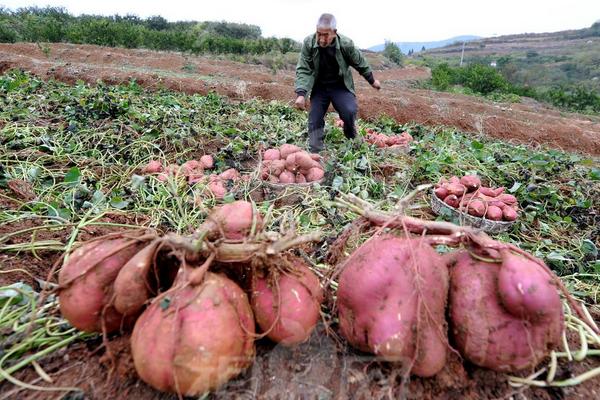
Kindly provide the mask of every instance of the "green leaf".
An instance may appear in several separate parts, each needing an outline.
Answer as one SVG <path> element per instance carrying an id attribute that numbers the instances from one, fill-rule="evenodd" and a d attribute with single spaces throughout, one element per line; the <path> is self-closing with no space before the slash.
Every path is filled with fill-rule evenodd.
<path id="1" fill-rule="evenodd" d="M 343 185 L 344 181 L 342 177 L 340 176 L 336 176 L 333 180 L 332 184 L 332 188 L 335 190 L 339 190 L 342 185 Z"/>
<path id="2" fill-rule="evenodd" d="M 590 175 L 590 179 L 596 181 L 600 180 L 600 168 L 592 168 L 591 171 Z"/>
<path id="3" fill-rule="evenodd" d="M 38 178 L 41 172 L 41 169 L 38 167 L 32 167 L 27 171 L 28 179 L 30 182 L 33 181 L 37 178 Z"/>
<path id="4" fill-rule="evenodd" d="M 235 197 L 233 193 L 229 192 L 231 193 L 227 193 L 223 198 L 223 202 L 226 203 L 233 203 L 235 201 Z"/>
<path id="5" fill-rule="evenodd" d="M 123 199 L 119 196 L 114 196 L 116 197 L 111 198 L 110 203 L 111 206 L 118 209 L 123 209 L 127 207 L 129 203 L 130 202 Z"/>
<path id="6" fill-rule="evenodd" d="M 146 177 L 135 174 L 133 174 L 131 180 L 131 187 L 132 191 L 136 191 L 145 184 L 145 178 Z"/>
<path id="7" fill-rule="evenodd" d="M 78 167 L 72 167 L 65 175 L 64 179 L 64 183 L 68 184 L 70 186 L 75 186 L 80 181 L 81 175 L 80 171 Z"/>
<path id="8" fill-rule="evenodd" d="M 99 190 L 96 190 L 93 194 L 91 200 L 92 203 L 96 205 L 103 204 L 106 200 L 106 198 L 103 192 Z"/>
<path id="9" fill-rule="evenodd" d="M 0 288 L 0 304 L 4 304 L 7 302 L 25 304 L 28 302 L 28 298 L 24 292 L 33 293 L 32 287 L 22 282 L 17 282 L 7 286 Z"/>
<path id="10" fill-rule="evenodd" d="M 515 182 L 511 188 L 507 190 L 510 191 L 508 192 L 514 193 L 523 185 L 519 182 Z"/>
<path id="11" fill-rule="evenodd" d="M 47 212 L 48 216 L 53 217 L 57 217 L 66 220 L 70 220 L 71 218 L 71 213 L 68 209 L 60 207 L 60 205 L 56 202 L 52 202 L 48 207 Z"/>
<path id="12" fill-rule="evenodd" d="M 476 140 L 472 140 L 474 141 L 471 141 L 471 147 L 476 150 L 480 150 L 484 148 L 484 144 Z"/>
<path id="13" fill-rule="evenodd" d="M 582 241 L 581 250 L 584 255 L 589 256 L 592 258 L 597 258 L 598 256 L 598 249 L 595 244 L 595 243 L 588 239 L 586 239 Z"/>
<path id="14" fill-rule="evenodd" d="M 570 259 L 565 257 L 564 254 L 555 251 L 552 251 L 547 255 L 547 259 L 553 261 L 570 261 Z"/>

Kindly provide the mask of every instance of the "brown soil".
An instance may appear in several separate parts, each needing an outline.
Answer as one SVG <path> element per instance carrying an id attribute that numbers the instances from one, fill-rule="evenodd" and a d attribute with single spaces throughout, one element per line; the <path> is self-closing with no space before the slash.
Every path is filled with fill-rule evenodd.
<path id="1" fill-rule="evenodd" d="M 147 88 L 167 88 L 188 93 L 206 93 L 214 91 L 238 100 L 255 97 L 293 102 L 294 71 L 280 71 L 273 75 L 266 67 L 177 53 L 111 48 L 88 45 L 50 44 L 48 56 L 35 44 L 0 44 L 0 72 L 13 68 L 28 70 L 43 78 L 53 78 L 69 83 L 79 80 L 94 83 L 99 79 L 111 84 L 127 82 L 133 79 Z M 356 77 L 360 117 L 368 119 L 375 118 L 384 113 L 403 123 L 413 122 L 431 126 L 445 125 L 458 128 L 463 131 L 484 134 L 507 141 L 550 147 L 600 156 L 600 118 L 562 112 L 531 100 L 525 100 L 520 103 L 496 103 L 475 97 L 416 89 L 411 89 L 408 83 L 429 77 L 428 69 L 411 67 L 376 71 L 376 77 L 382 81 L 383 89 L 379 92 L 373 91 L 361 77 Z"/>
<path id="2" fill-rule="evenodd" d="M 346 349 L 335 341 L 320 326 L 308 342 L 295 348 L 276 346 L 265 340 L 257 342 L 257 356 L 252 366 L 241 375 L 210 395 L 211 399 L 253 398 L 264 399 L 427 399 L 511 399 L 592 399 L 600 396 L 600 382 L 593 379 L 577 386 L 564 388 L 512 388 L 507 382 L 506 375 L 478 368 L 463 362 L 455 355 L 451 355 L 445 368 L 432 379 L 413 378 L 403 381 L 401 365 L 379 362 L 371 356 Z M 176 395 L 157 392 L 136 377 L 129 346 L 129 335 L 111 337 L 109 344 L 110 357 L 98 338 L 75 344 L 51 355 L 40 361 L 40 365 L 54 381 L 54 386 L 79 387 L 84 396 L 68 398 L 105 399 L 177 399 Z M 0 385 L 0 399 L 33 399 L 62 398 L 61 394 L 49 397 L 48 392 L 23 390 L 5 382 Z M 565 379 L 596 367 L 600 364 L 597 360 L 588 360 L 581 363 L 559 364 L 557 379 Z M 32 367 L 15 373 L 15 378 L 41 386 L 52 386 L 40 379 Z"/>

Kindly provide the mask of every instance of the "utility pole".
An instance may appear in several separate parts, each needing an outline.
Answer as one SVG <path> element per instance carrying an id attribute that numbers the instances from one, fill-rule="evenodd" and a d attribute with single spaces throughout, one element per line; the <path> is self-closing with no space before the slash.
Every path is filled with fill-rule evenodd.
<path id="1" fill-rule="evenodd" d="M 465 44 L 467 42 L 463 41 L 461 56 L 460 62 L 460 66 L 462 67 L 464 54 Z"/>

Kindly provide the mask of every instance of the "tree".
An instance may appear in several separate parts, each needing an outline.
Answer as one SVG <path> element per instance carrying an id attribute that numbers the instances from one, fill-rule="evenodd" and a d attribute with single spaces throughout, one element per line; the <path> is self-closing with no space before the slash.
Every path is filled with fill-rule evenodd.
<path id="1" fill-rule="evenodd" d="M 403 63 L 403 55 L 399 47 L 394 43 L 390 41 L 386 40 L 384 46 L 383 55 L 388 59 L 396 64 L 401 66 Z"/>

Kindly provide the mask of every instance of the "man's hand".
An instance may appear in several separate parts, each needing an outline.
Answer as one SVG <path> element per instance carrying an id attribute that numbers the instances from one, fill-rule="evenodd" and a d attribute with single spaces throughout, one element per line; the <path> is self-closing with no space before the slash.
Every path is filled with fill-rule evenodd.
<path id="1" fill-rule="evenodd" d="M 381 85 L 379 80 L 374 80 L 373 84 L 371 86 L 376 89 L 379 90 L 381 89 Z"/>
<path id="2" fill-rule="evenodd" d="M 295 101 L 295 107 L 299 109 L 304 109 L 305 107 L 305 97 L 303 96 L 298 96 Z"/>

